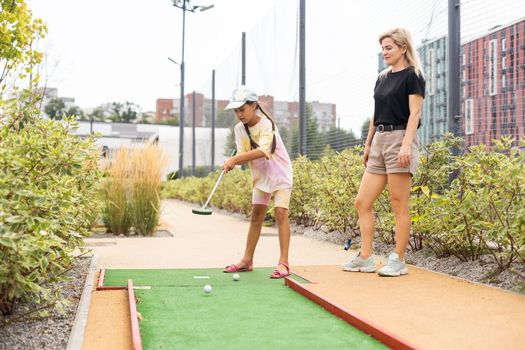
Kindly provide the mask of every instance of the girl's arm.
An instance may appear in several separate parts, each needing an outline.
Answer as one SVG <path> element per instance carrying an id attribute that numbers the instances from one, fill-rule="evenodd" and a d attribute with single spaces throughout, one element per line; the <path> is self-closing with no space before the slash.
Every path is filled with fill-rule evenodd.
<path id="1" fill-rule="evenodd" d="M 243 164 L 249 161 L 261 158 L 266 157 L 265 153 L 259 149 L 255 149 L 247 152 L 240 153 L 228 159 L 224 162 L 223 171 L 227 172 L 233 169 L 236 165 L 241 164 Z"/>
<path id="2" fill-rule="evenodd" d="M 409 104 L 410 114 L 405 135 L 402 144 L 398 157 L 398 161 L 401 167 L 405 167 L 410 164 L 411 146 L 414 138 L 415 138 L 420 118 L 420 114 L 421 108 L 423 101 L 423 97 L 419 95 L 415 94 L 413 95 L 409 95 Z"/>

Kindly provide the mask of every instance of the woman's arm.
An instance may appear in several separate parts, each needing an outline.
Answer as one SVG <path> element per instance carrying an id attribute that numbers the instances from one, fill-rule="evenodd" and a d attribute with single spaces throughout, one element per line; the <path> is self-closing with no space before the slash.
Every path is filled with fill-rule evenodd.
<path id="1" fill-rule="evenodd" d="M 423 101 L 423 97 L 420 95 L 413 94 L 415 95 L 409 95 L 409 105 L 410 113 L 406 131 L 402 144 L 398 157 L 398 162 L 401 167 L 405 167 L 410 164 L 411 148 L 412 142 L 415 137 L 417 132 L 417 128 L 419 124 L 421 108 Z"/>
<path id="2" fill-rule="evenodd" d="M 243 164 L 249 161 L 261 158 L 266 157 L 264 152 L 258 149 L 256 149 L 246 152 L 240 153 L 228 159 L 224 162 L 223 171 L 227 172 L 233 169 L 236 165 L 241 164 Z"/>
<path id="3" fill-rule="evenodd" d="M 370 122 L 367 137 L 365 143 L 365 145 L 363 157 L 364 164 L 366 167 L 368 159 L 370 151 L 371 145 L 375 132 L 374 117 L 374 113 L 370 119 Z"/>
<path id="4" fill-rule="evenodd" d="M 365 148 L 366 146 L 370 147 L 371 145 L 372 140 L 375 133 L 374 116 L 373 114 L 372 117 L 371 117 L 368 131 L 367 138 L 365 142 Z"/>

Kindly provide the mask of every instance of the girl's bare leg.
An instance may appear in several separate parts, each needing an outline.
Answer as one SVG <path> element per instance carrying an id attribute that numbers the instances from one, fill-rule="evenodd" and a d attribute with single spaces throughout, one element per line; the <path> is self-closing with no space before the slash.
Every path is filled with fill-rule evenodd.
<path id="1" fill-rule="evenodd" d="M 254 254 L 261 232 L 262 226 L 267 210 L 267 206 L 265 205 L 253 204 L 252 209 L 251 220 L 247 238 L 245 251 L 243 259 L 236 265 L 241 268 L 246 266 L 245 261 L 253 261 Z"/>
<path id="2" fill-rule="evenodd" d="M 288 216 L 288 209 L 279 207 L 275 207 L 275 217 L 278 228 L 279 240 L 280 250 L 280 254 L 279 261 L 288 263 L 288 259 L 290 240 L 290 226 Z M 287 268 L 284 265 L 280 264 L 278 266 L 278 270 L 284 273 L 287 272 Z"/>

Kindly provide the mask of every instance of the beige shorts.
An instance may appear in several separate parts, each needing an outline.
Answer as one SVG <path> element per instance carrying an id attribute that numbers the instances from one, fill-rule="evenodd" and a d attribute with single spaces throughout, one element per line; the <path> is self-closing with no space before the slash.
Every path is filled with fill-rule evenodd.
<path id="1" fill-rule="evenodd" d="M 288 209 L 291 195 L 291 189 L 280 189 L 273 192 L 274 200 L 274 206 L 277 207 Z M 264 192 L 254 187 L 252 194 L 252 204 L 264 205 L 268 206 L 272 195 L 271 193 Z"/>
<path id="2" fill-rule="evenodd" d="M 419 161 L 419 143 L 416 135 L 412 143 L 410 164 L 405 167 L 400 167 L 398 160 L 398 156 L 406 130 L 393 130 L 395 131 L 375 132 L 372 142 L 366 169 L 367 172 L 378 174 L 405 173 L 409 172 L 414 177 Z"/>

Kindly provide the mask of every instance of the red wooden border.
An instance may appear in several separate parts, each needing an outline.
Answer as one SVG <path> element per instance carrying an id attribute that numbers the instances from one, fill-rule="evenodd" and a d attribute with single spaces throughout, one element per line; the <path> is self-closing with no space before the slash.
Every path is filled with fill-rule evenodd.
<path id="1" fill-rule="evenodd" d="M 127 287 L 128 293 L 131 323 L 132 345 L 132 350 L 142 350 L 142 346 L 139 327 L 138 322 L 138 316 L 136 306 L 135 296 L 132 279 L 128 279 L 128 283 Z"/>
<path id="2" fill-rule="evenodd" d="M 98 290 L 104 287 L 103 285 L 104 283 L 105 274 L 105 270 L 106 269 L 102 268 L 100 270 L 98 282 L 97 287 L 96 289 Z"/>
<path id="3" fill-rule="evenodd" d="M 123 290 L 127 288 L 127 286 L 104 286 L 105 270 L 103 267 L 100 271 L 99 276 L 99 277 L 96 289 L 97 291 L 110 290 Z"/>
<path id="4" fill-rule="evenodd" d="M 285 280 L 285 284 L 299 293 L 318 304 L 331 313 L 347 322 L 354 327 L 359 329 L 393 349 L 406 350 L 418 350 L 419 348 L 405 341 L 388 331 L 383 329 L 367 320 L 348 311 L 316 293 L 307 289 L 300 283 L 286 276 Z"/>
<path id="5" fill-rule="evenodd" d="M 307 281 L 312 284 L 317 284 L 317 282 L 312 281 L 305 277 L 297 273 L 292 270 L 289 272 L 293 275 L 295 275 Z"/>

